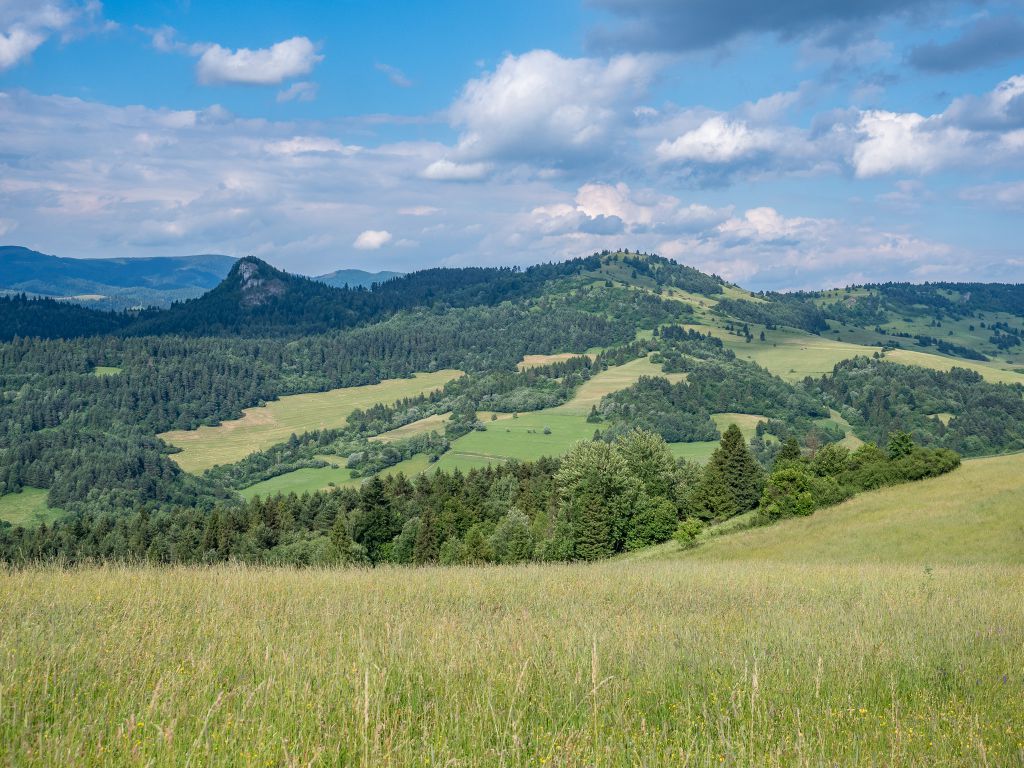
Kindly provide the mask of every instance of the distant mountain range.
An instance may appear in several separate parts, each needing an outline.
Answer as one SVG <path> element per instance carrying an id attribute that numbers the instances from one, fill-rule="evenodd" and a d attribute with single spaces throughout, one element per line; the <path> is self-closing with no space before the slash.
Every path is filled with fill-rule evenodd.
<path id="1" fill-rule="evenodd" d="M 373 273 L 357 269 L 344 269 L 314 277 L 313 279 L 335 287 L 368 287 L 375 283 L 383 282 L 403 275 L 405 273 L 390 271 L 384 271 Z"/>
<path id="2" fill-rule="evenodd" d="M 220 284 L 229 273 L 237 259 L 225 255 L 209 254 L 175 257 L 149 257 L 84 259 L 52 256 L 19 246 L 0 246 L 0 293 L 19 293 L 63 299 L 96 309 L 117 310 L 138 307 L 168 307 L 174 302 L 198 297 Z M 388 271 L 375 273 L 354 269 L 345 269 L 312 278 L 332 286 L 366 287 L 402 275 Z"/>

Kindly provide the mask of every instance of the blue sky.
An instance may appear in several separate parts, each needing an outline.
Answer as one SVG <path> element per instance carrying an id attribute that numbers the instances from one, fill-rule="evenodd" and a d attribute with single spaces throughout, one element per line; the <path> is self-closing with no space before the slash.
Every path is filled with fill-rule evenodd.
<path id="1" fill-rule="evenodd" d="M 90 0 L 0 0 L 0 241 L 61 255 L 89 257 L 201 253 L 256 254 L 286 269 L 311 274 L 344 267 L 406 270 L 441 264 L 529 264 L 622 247 L 658 252 L 755 288 L 808 288 L 866 280 L 1020 280 L 1024 274 L 1024 3 L 903 0 L 808 3 L 804 0 L 596 0 L 486 4 L 477 2 L 105 2 Z"/>

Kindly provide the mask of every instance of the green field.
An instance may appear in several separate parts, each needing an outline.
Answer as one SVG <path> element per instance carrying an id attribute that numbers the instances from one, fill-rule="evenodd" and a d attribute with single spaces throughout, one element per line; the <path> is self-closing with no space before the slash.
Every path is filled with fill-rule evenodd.
<path id="1" fill-rule="evenodd" d="M 315 458 L 337 465 L 337 467 L 309 468 L 296 470 L 255 484 L 244 489 L 240 493 L 246 500 L 259 496 L 265 497 L 280 494 L 313 492 L 335 486 L 358 485 L 360 481 L 351 477 L 351 470 L 346 468 L 346 457 L 323 455 Z"/>
<path id="2" fill-rule="evenodd" d="M 311 430 L 342 427 L 353 410 L 434 391 L 463 372 L 453 370 L 444 370 L 431 373 L 420 373 L 409 379 L 386 380 L 378 384 L 283 397 L 262 407 L 245 409 L 242 419 L 225 422 L 215 427 L 201 427 L 197 430 L 180 430 L 160 434 L 162 440 L 183 450 L 171 457 L 186 471 L 197 473 L 216 465 L 236 462 L 250 453 L 284 441 L 293 433 L 299 434 Z"/>
<path id="3" fill-rule="evenodd" d="M 447 413 L 429 416 L 375 436 L 368 439 L 373 441 L 388 442 L 394 442 L 434 431 L 443 434 L 445 425 L 450 418 L 451 414 Z"/>
<path id="4" fill-rule="evenodd" d="M 435 466 L 448 471 L 456 468 L 464 470 L 510 459 L 534 460 L 544 456 L 564 455 L 577 441 L 590 439 L 601 425 L 586 422 L 590 410 L 606 395 L 633 385 L 643 376 L 663 376 L 660 366 L 643 357 L 598 373 L 580 386 L 572 400 L 559 406 L 538 411 L 521 413 L 514 418 L 512 414 L 499 414 L 496 421 L 490 419 L 491 413 L 480 414 L 487 431 L 474 431 L 454 441 L 451 448 Z M 683 380 L 685 374 L 667 374 L 671 381 Z M 545 427 L 551 431 L 545 435 Z"/>
<path id="5" fill-rule="evenodd" d="M 49 492 L 45 489 L 26 487 L 19 493 L 6 494 L 0 497 L 0 519 L 8 522 L 15 526 L 32 527 L 44 523 L 49 524 L 65 515 L 63 510 L 47 507 L 46 501 Z"/>
<path id="6" fill-rule="evenodd" d="M 92 370 L 93 375 L 100 376 L 106 376 L 119 374 L 123 370 L 119 367 L 107 366 L 97 366 Z"/>
<path id="7" fill-rule="evenodd" d="M 862 494 L 838 506 L 818 511 L 812 516 L 714 539 L 685 556 L 699 559 L 763 561 L 799 563 L 812 561 L 847 564 L 876 562 L 926 565 L 1011 563 L 1024 566 L 1024 453 L 965 461 L 960 469 L 941 477 Z"/>
<path id="8" fill-rule="evenodd" d="M 330 766 L 843 766 L 1009 766 L 1024 763 L 1024 600 L 1021 529 L 1024 456 L 971 461 L 949 476 L 870 494 L 812 517 L 722 537 L 686 553 L 664 544 L 653 557 L 550 566 L 321 570 L 217 568 L 31 568 L 0 573 L 0 763 L 19 766 Z"/>
<path id="9" fill-rule="evenodd" d="M 830 335 L 817 336 L 792 329 L 766 330 L 761 326 L 752 323 L 749 328 L 755 339 L 748 342 L 717 325 L 688 325 L 684 327 L 721 338 L 727 348 L 732 349 L 739 358 L 750 360 L 788 381 L 798 381 L 808 376 L 817 377 L 831 372 L 837 362 L 860 355 L 871 356 L 880 351 L 877 347 L 843 341 Z M 885 353 L 885 359 L 899 363 L 946 371 L 955 366 L 977 371 L 988 381 L 995 383 L 1024 383 L 1024 374 L 983 363 L 913 350 L 896 349 Z M 767 341 L 761 342 L 758 335 L 764 329 Z"/>

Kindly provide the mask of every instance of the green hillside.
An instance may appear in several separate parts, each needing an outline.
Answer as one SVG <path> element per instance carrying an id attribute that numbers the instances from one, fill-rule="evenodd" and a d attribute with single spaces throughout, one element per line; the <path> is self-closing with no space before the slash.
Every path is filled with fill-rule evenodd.
<path id="1" fill-rule="evenodd" d="M 830 564 L 885 563 L 909 565 L 1024 564 L 1024 453 L 1005 456 L 969 460 L 952 473 L 916 483 L 867 492 L 837 506 L 820 510 L 808 517 L 785 520 L 775 525 L 709 538 L 699 547 L 686 553 L 674 553 L 672 545 L 665 545 L 660 555 L 712 562 L 774 562 Z"/>

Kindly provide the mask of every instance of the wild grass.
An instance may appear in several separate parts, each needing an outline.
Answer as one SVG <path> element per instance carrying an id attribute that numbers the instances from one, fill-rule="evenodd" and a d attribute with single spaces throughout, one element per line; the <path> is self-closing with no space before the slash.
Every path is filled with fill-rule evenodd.
<path id="1" fill-rule="evenodd" d="M 1021 545 L 1024 455 L 970 461 L 948 476 L 873 493 L 808 518 L 719 537 L 688 553 L 666 545 L 606 563 L 516 567 L 347 570 L 115 567 L 65 569 L 42 567 L 0 572 L 0 764 L 16 766 L 429 766 L 865 766 L 1008 766 L 1024 764 L 1024 549 Z"/>
<path id="2" fill-rule="evenodd" d="M 249 454 L 286 440 L 293 433 L 300 434 L 307 431 L 344 426 L 349 415 L 357 408 L 365 408 L 378 403 L 387 403 L 435 390 L 463 373 L 455 370 L 443 370 L 430 373 L 420 373 L 411 378 L 386 380 L 374 385 L 336 389 L 325 392 L 285 396 L 262 407 L 245 409 L 243 418 L 225 422 L 215 427 L 203 426 L 196 430 L 178 430 L 161 434 L 161 439 L 183 449 L 172 457 L 185 471 L 199 473 L 215 465 L 235 462 Z"/>
<path id="3" fill-rule="evenodd" d="M 71 570 L 31 569 L 0 576 L 0 763 L 19 766 L 350 765 L 379 766 L 659 765 L 856 766 L 1008 766 L 1022 763 L 1024 627 L 1024 570 L 1017 566 L 938 566 L 782 564 L 648 560 L 585 565 L 362 571 L 112 568 Z"/>

